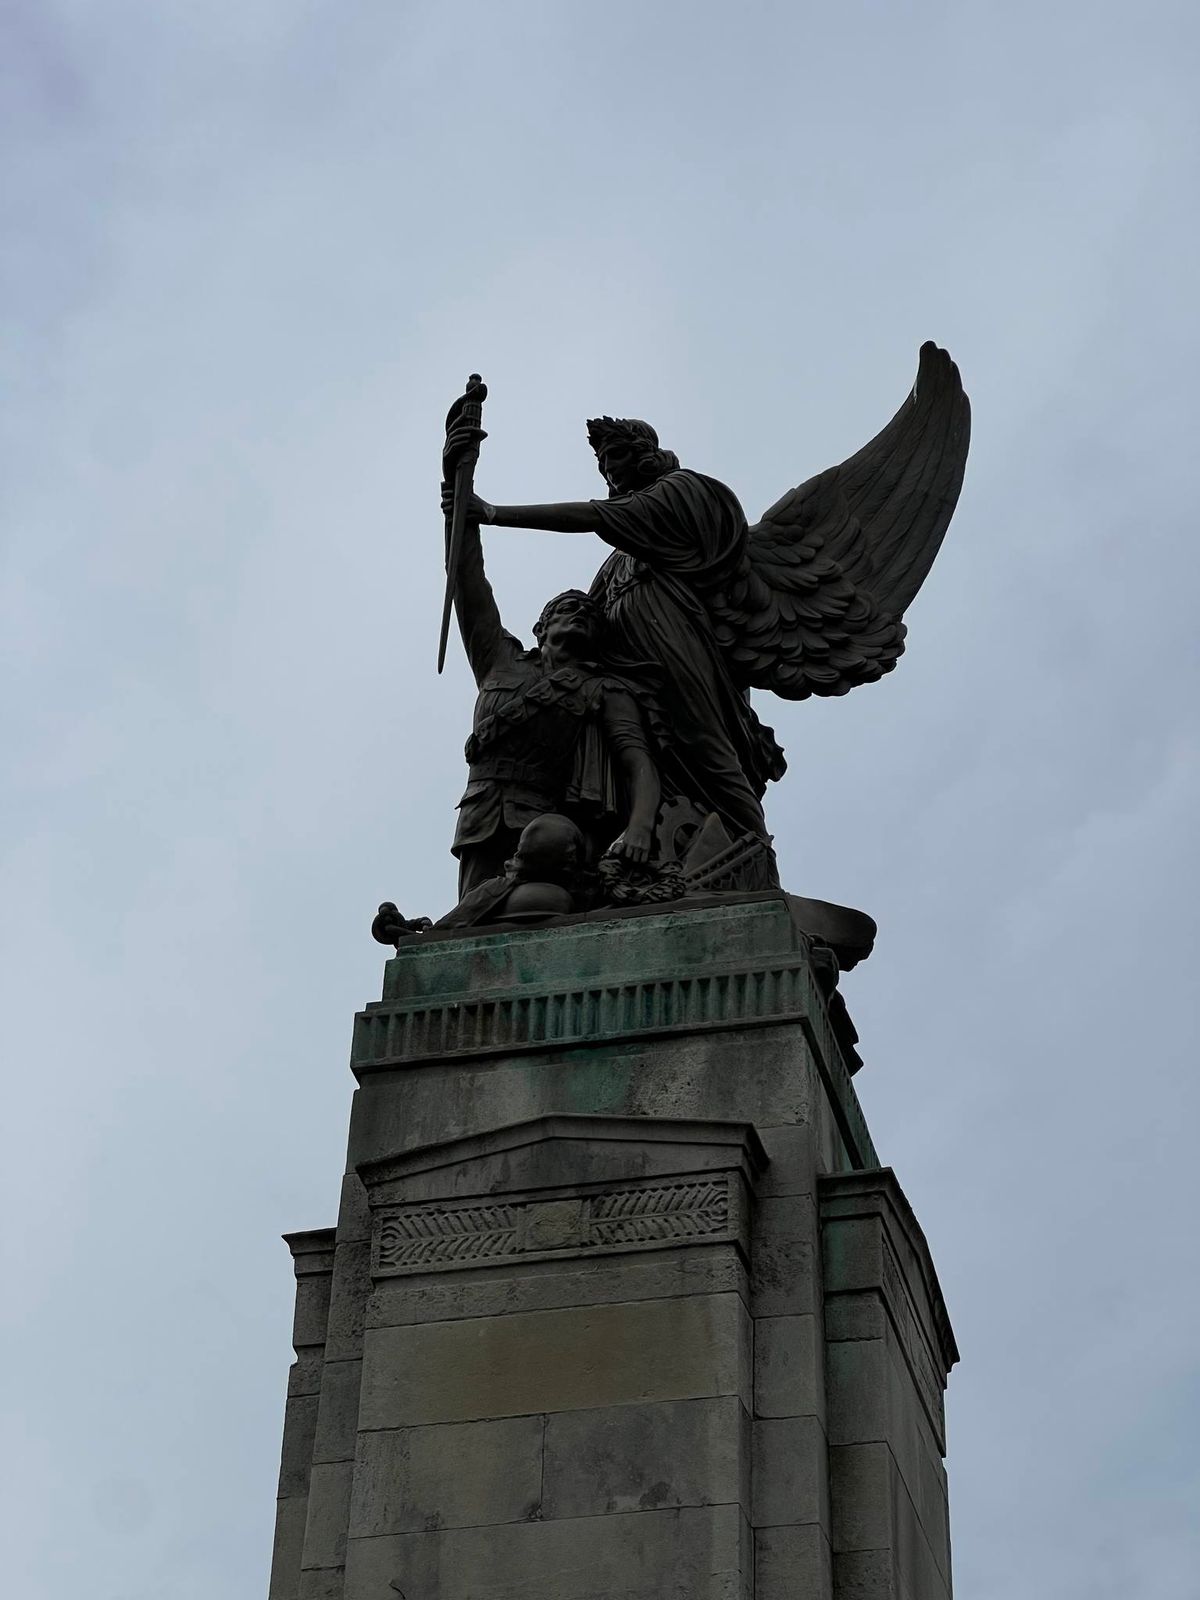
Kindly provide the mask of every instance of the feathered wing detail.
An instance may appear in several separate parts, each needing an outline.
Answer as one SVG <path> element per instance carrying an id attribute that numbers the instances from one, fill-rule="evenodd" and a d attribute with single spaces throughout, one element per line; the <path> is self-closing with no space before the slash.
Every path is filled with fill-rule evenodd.
<path id="1" fill-rule="evenodd" d="M 875 681 L 894 666 L 904 647 L 903 613 L 919 589 L 939 549 L 961 490 L 969 443 L 970 409 L 956 366 L 945 351 L 928 342 L 921 349 L 916 386 L 889 424 L 854 456 L 783 495 L 749 531 L 746 565 L 711 606 L 719 639 L 739 681 L 792 699 L 843 694 L 858 684 Z"/>

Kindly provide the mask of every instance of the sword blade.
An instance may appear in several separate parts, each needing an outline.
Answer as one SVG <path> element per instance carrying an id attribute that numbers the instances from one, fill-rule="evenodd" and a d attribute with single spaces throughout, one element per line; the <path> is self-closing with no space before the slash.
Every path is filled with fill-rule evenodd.
<path id="1" fill-rule="evenodd" d="M 447 650 L 449 631 L 468 505 L 473 491 L 474 471 L 479 452 L 477 445 L 464 452 L 456 466 L 454 479 L 453 510 L 447 519 L 446 582 L 439 637 L 437 671 L 439 675 L 443 672 Z M 477 373 L 469 377 L 465 394 L 451 407 L 447 420 L 447 434 L 457 421 L 479 426 L 482 419 L 482 402 L 488 391 Z"/>

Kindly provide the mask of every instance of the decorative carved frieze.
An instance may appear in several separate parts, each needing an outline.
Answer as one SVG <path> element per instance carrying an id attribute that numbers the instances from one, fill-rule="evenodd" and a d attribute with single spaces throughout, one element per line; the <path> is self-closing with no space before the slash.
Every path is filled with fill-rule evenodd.
<path id="1" fill-rule="evenodd" d="M 353 1061 L 356 1070 L 465 1055 L 509 1053 L 631 1036 L 718 1029 L 788 1020 L 803 1014 L 813 989 L 804 957 L 794 954 L 785 959 L 742 969 L 647 978 L 633 981 L 455 997 L 412 1004 L 384 1002 L 357 1015 Z"/>
<path id="2" fill-rule="evenodd" d="M 536 1196 L 492 1202 L 471 1201 L 406 1206 L 384 1211 L 376 1219 L 372 1271 L 379 1276 L 474 1266 L 496 1260 L 709 1243 L 737 1237 L 742 1220 L 734 1176 L 723 1173 L 608 1189 L 585 1195 Z"/>

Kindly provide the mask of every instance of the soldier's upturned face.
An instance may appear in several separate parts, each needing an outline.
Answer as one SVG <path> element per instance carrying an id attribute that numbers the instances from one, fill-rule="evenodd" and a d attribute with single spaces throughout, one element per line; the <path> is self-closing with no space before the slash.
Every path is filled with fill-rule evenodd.
<path id="1" fill-rule="evenodd" d="M 581 600 L 567 599 L 556 606 L 544 624 L 541 641 L 542 645 L 576 654 L 586 654 L 594 649 L 596 637 L 596 624 L 591 608 Z"/>

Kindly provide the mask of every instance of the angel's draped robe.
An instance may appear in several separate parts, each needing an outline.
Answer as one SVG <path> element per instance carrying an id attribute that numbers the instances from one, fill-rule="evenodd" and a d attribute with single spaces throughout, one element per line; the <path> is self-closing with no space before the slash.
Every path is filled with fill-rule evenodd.
<path id="1" fill-rule="evenodd" d="M 717 594 L 746 561 L 747 520 L 733 492 L 718 481 L 683 468 L 669 473 L 645 489 L 593 502 L 599 536 L 615 549 L 595 578 L 590 592 L 603 606 L 613 630 L 615 648 L 628 662 L 647 661 L 660 670 L 644 687 L 656 698 L 670 737 L 663 770 L 684 795 L 718 813 L 734 837 L 743 832 L 766 836 L 761 799 L 767 781 L 783 774 L 783 754 L 771 730 L 760 723 L 745 693 L 736 685 L 715 634 L 706 597 Z"/>

